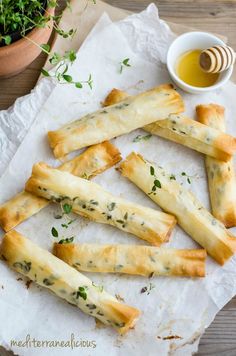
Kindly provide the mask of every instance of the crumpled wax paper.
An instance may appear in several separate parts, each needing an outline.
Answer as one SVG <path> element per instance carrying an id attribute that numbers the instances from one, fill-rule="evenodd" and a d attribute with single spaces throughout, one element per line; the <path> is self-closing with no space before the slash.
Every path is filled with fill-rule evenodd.
<path id="1" fill-rule="evenodd" d="M 0 290 L 0 341 L 6 348 L 10 348 L 19 355 L 67 355 L 79 353 L 83 355 L 103 355 L 108 352 L 112 355 L 190 355 L 197 350 L 199 339 L 204 330 L 212 321 L 217 313 L 236 293 L 236 259 L 232 258 L 223 268 L 217 265 L 211 258 L 207 258 L 207 276 L 203 279 L 171 278 L 145 278 L 133 276 L 86 273 L 95 283 L 102 284 L 107 291 L 114 295 L 119 294 L 127 304 L 135 306 L 143 312 L 134 329 L 123 337 L 118 336 L 113 329 L 98 326 L 93 318 L 87 316 L 44 289 L 33 284 L 27 290 L 24 281 L 17 281 L 19 275 L 9 269 L 4 263 L 0 261 L 0 283 L 4 288 Z M 24 100 L 27 110 L 31 112 L 26 100 L 30 103 L 37 117 L 0 180 L 0 203 L 22 190 L 35 162 L 44 161 L 53 165 L 60 164 L 54 159 L 46 137 L 47 131 L 59 128 L 63 124 L 100 108 L 100 103 L 113 87 L 119 88 L 135 94 L 165 82 L 170 82 L 170 78 L 161 60 L 165 61 L 165 53 L 173 36 L 166 25 L 159 20 L 156 7 L 152 5 L 140 14 L 133 15 L 118 23 L 112 23 L 105 14 L 99 22 L 98 32 L 95 28 L 78 53 L 77 60 L 70 70 L 72 75 L 85 81 L 91 72 L 94 81 L 92 90 L 85 86 L 82 90 L 66 85 L 55 85 L 54 89 L 46 82 L 41 82 L 34 94 Z M 182 146 L 154 136 L 145 141 L 133 142 L 134 137 L 145 134 L 141 129 L 117 138 L 112 141 L 120 150 L 123 158 L 132 151 L 140 152 L 146 158 L 157 163 L 176 175 L 177 180 L 193 192 L 209 210 L 209 202 L 203 155 Z M 54 220 L 54 214 L 60 210 L 57 205 L 51 205 L 19 226 L 17 230 L 44 248 L 50 250 L 55 239 L 51 235 L 51 229 L 54 225 L 61 235 L 76 235 L 75 241 L 105 244 L 109 243 L 144 244 L 142 240 L 111 227 L 91 222 L 77 216 L 75 221 L 66 232 L 60 226 L 62 220 Z M 234 119 L 236 86 L 230 82 L 222 89 L 208 94 L 193 96 L 182 92 L 187 108 L 186 112 L 193 117 L 196 104 L 214 102 L 224 105 L 227 109 L 227 131 L 235 136 L 236 126 Z M 154 203 L 131 183 L 120 175 L 115 169 L 111 168 L 94 180 L 113 194 L 155 209 L 159 209 Z M 25 340 L 27 334 L 39 340 L 68 340 L 73 332 L 77 340 L 95 340 L 96 348 L 79 347 L 73 350 L 69 348 L 22 348 L 11 345 L 11 340 Z M 200 247 L 177 226 L 165 247 L 186 248 Z M 41 108 L 34 103 L 44 90 L 44 85 L 48 85 L 48 94 L 44 96 L 44 102 Z M 125 58 L 130 58 L 131 67 L 126 68 L 119 74 L 120 62 Z M 147 286 L 151 282 L 154 286 L 149 295 L 139 293 L 142 287 Z M 192 176 L 191 185 L 180 175 L 183 171 Z M 17 116 L 13 115 L 11 123 L 17 122 Z M 20 127 L 19 134 L 25 130 Z"/>

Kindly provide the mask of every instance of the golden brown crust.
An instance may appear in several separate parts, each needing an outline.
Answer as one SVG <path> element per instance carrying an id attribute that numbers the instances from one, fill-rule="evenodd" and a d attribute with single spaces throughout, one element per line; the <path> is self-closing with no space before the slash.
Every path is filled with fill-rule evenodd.
<path id="1" fill-rule="evenodd" d="M 236 185 L 234 167 L 233 158 L 226 163 L 211 157 L 206 156 L 205 161 L 208 179 L 208 184 L 210 195 L 212 211 L 213 215 L 223 223 L 227 227 L 232 227 L 236 225 Z M 225 110 L 222 106 L 215 104 L 209 104 L 207 105 L 198 105 L 196 108 L 198 119 L 201 123 L 222 131 L 223 133 L 225 130 L 225 119 L 224 114 Z M 220 142 L 224 140 L 219 137 Z"/>
<path id="2" fill-rule="evenodd" d="M 23 191 L 18 194 L 0 206 L 0 225 L 6 232 L 10 230 L 31 216 L 38 212 L 49 204 L 48 200 L 43 198 L 37 197 L 27 192 Z"/>
<path id="3" fill-rule="evenodd" d="M 107 96 L 104 101 L 102 105 L 105 107 L 108 106 L 113 105 L 129 97 L 129 95 L 125 92 L 115 88 L 113 88 L 109 94 Z"/>
<path id="4" fill-rule="evenodd" d="M 104 323 L 113 327 L 121 334 L 126 333 L 134 324 L 140 313 L 138 309 L 120 303 L 103 289 L 93 284 L 92 281 L 47 251 L 41 248 L 17 232 L 13 230 L 5 234 L 0 250 L 0 255 L 3 261 L 7 263 L 9 267 L 26 276 L 38 284 L 49 289 L 54 293 L 71 304 L 73 304 L 80 308 L 86 314 L 96 317 Z M 85 288 L 86 298 L 79 297 L 78 293 L 79 287 Z M 94 308 L 89 308 L 91 304 Z"/>
<path id="5" fill-rule="evenodd" d="M 160 120 L 166 117 L 171 113 L 178 113 L 184 111 L 184 104 L 180 95 L 174 90 L 172 85 L 168 84 L 164 84 L 132 97 L 124 99 L 119 106 L 115 104 L 99 110 L 80 119 L 70 123 L 55 131 L 48 132 L 48 137 L 50 145 L 53 149 L 55 157 L 59 158 L 64 156 L 71 152 L 81 148 L 105 141 L 132 131 L 138 128 L 155 121 Z M 135 111 L 135 121 L 133 116 Z"/>
<path id="6" fill-rule="evenodd" d="M 217 129 L 217 131 L 211 130 L 211 131 L 205 126 L 206 122 L 199 122 L 179 114 L 180 115 L 171 115 L 166 119 L 154 122 L 142 128 L 150 133 L 183 145 L 200 152 L 224 161 L 227 161 L 231 159 L 232 155 L 236 150 L 236 141 L 234 137 L 220 132 L 223 128 L 212 126 L 213 129 Z M 204 115 L 209 118 L 213 112 L 219 124 L 222 123 L 221 116 L 224 112 L 224 107 L 217 105 L 211 104 L 205 107 L 200 105 L 196 109 L 200 111 L 204 111 Z M 104 101 L 107 102 L 111 105 L 119 102 L 120 98 L 124 98 L 130 96 L 125 92 L 114 88 Z"/>
<path id="7" fill-rule="evenodd" d="M 90 147 L 80 155 L 76 157 L 72 160 L 63 164 L 59 168 L 60 170 L 68 172 L 76 176 L 82 177 L 88 179 L 90 179 L 103 172 L 113 166 L 117 163 L 122 159 L 121 155 L 119 151 L 113 144 L 108 141 L 101 143 Z"/>
<path id="8" fill-rule="evenodd" d="M 50 167 L 44 163 L 38 163 L 33 166 L 32 175 L 25 185 L 25 190 L 35 194 L 57 202 L 68 202 L 72 207 L 72 211 L 78 214 L 100 223 L 112 225 L 123 231 L 129 232 L 150 243 L 158 246 L 162 243 L 168 241 L 170 233 L 176 223 L 176 219 L 171 215 L 134 203 L 128 201 L 119 197 L 117 197 L 106 191 L 99 185 L 61 171 Z"/>
<path id="9" fill-rule="evenodd" d="M 196 110 L 198 121 L 204 124 L 219 130 L 223 132 L 225 131 L 225 121 L 224 119 L 225 109 L 224 107 L 217 104 L 209 104 L 207 105 L 203 104 L 205 105 L 200 105 L 196 106 Z"/>
<path id="10" fill-rule="evenodd" d="M 170 175 L 161 168 L 144 160 L 142 156 L 132 152 L 121 164 L 119 169 L 123 176 L 127 177 L 141 189 L 156 203 L 165 211 L 176 216 L 178 224 L 197 242 L 219 263 L 223 265 L 229 258 L 233 256 L 236 250 L 236 238 L 226 230 L 223 224 L 212 216 L 202 205 L 191 192 L 185 189 L 174 180 L 170 180 Z M 153 185 L 153 177 L 150 173 L 150 166 L 153 166 L 155 173 L 155 179 L 158 179 L 162 187 L 156 191 L 156 194 L 149 194 Z"/>
<path id="11" fill-rule="evenodd" d="M 56 256 L 64 261 L 78 270 L 90 272 L 115 273 L 122 273 L 146 276 L 172 276 L 205 277 L 205 270 L 206 250 L 182 250 L 170 249 L 146 246 L 130 245 L 108 245 L 86 244 L 54 244 L 53 252 Z"/>
<path id="12" fill-rule="evenodd" d="M 114 145 L 109 142 L 105 142 L 90 147 L 80 155 L 61 165 L 58 169 L 69 172 L 74 175 L 89 179 L 103 172 L 117 163 L 122 159 L 119 150 Z M 38 212 L 49 204 L 48 200 L 34 195 L 27 192 L 23 191 L 0 206 L 0 226 L 7 232 L 22 222 Z"/>

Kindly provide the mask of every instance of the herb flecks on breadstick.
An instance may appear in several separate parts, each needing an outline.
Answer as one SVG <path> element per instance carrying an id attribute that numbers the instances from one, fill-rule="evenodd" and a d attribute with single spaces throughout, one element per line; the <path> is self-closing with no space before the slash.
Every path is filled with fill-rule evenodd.
<path id="1" fill-rule="evenodd" d="M 105 324 L 113 327 L 121 334 L 126 333 L 129 329 L 133 327 L 139 315 L 139 311 L 135 308 L 119 303 L 116 298 L 107 293 L 103 287 L 96 286 L 91 280 L 70 266 L 47 251 L 41 248 L 17 232 L 13 230 L 5 234 L 0 250 L 0 256 L 11 268 L 27 277 L 36 283 L 50 290 L 58 296 L 71 304 L 75 305 L 85 313 L 98 319 Z"/>
<path id="2" fill-rule="evenodd" d="M 205 157 L 205 162 L 208 179 L 208 183 L 212 210 L 213 215 L 223 223 L 227 227 L 231 227 L 236 226 L 236 184 L 233 158 L 226 163 L 208 156 Z M 196 108 L 198 119 L 201 123 L 222 131 L 225 132 L 225 128 L 224 107 L 214 104 L 207 105 L 198 105 Z"/>
<path id="3" fill-rule="evenodd" d="M 58 257 L 76 269 L 82 271 L 108 273 L 122 273 L 138 275 L 150 277 L 151 276 L 162 276 L 205 277 L 205 265 L 206 253 L 204 249 L 192 250 L 180 250 L 174 249 L 153 247 L 149 246 L 127 245 L 109 245 L 87 244 L 63 244 L 55 243 L 53 253 Z"/>
<path id="4" fill-rule="evenodd" d="M 236 139 L 233 137 L 222 132 L 215 127 L 209 127 L 181 114 L 175 115 L 176 114 L 171 114 L 163 120 L 160 120 L 143 127 L 143 129 L 151 134 L 160 136 L 169 140 L 183 145 L 187 147 L 224 161 L 229 161 L 236 150 Z M 130 96 L 125 92 L 117 89 L 113 89 L 106 98 L 104 102 L 104 106 L 114 104 Z"/>
<path id="5" fill-rule="evenodd" d="M 183 112 L 184 106 L 182 98 L 173 88 L 171 84 L 164 84 L 157 87 L 132 97 L 126 99 L 121 102 L 99 110 L 80 119 L 65 125 L 60 129 L 56 131 L 52 131 L 48 132 L 48 137 L 50 145 L 53 149 L 55 157 L 62 157 L 75 150 L 111 139 L 118 136 L 125 134 L 150 123 L 166 118 L 169 114 Z"/>
<path id="6" fill-rule="evenodd" d="M 73 212 L 86 217 L 97 222 L 114 226 L 121 230 L 131 233 L 152 244 L 159 246 L 160 244 L 169 240 L 170 234 L 176 222 L 175 218 L 171 215 L 146 207 L 134 203 L 113 195 L 105 190 L 97 184 L 50 167 L 43 163 L 39 163 L 33 166 L 32 176 L 26 184 L 26 190 L 32 193 L 57 202 L 68 202 L 71 206 Z"/>
<path id="7" fill-rule="evenodd" d="M 165 211 L 176 216 L 178 224 L 198 243 L 219 263 L 223 265 L 235 252 L 236 248 L 236 238 L 232 236 L 230 232 L 225 229 L 224 225 L 208 212 L 191 192 L 187 190 L 176 181 L 170 178 L 173 176 L 169 174 L 162 168 L 145 160 L 141 155 L 132 152 L 120 166 L 120 170 L 123 176 L 128 178 L 142 190 L 156 203 Z"/>
<path id="8" fill-rule="evenodd" d="M 121 158 L 119 150 L 109 142 L 105 142 L 89 148 L 80 155 L 62 164 L 58 169 L 69 172 L 74 175 L 89 179 L 99 174 L 119 162 Z M 34 195 L 27 192 L 23 191 L 18 194 L 0 206 L 0 226 L 7 232 L 22 222 L 38 212 L 49 204 L 48 200 Z"/>

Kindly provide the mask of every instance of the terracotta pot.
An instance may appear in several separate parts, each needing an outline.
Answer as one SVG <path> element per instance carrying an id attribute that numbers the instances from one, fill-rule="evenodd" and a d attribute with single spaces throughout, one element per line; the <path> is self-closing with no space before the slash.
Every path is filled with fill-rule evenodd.
<path id="1" fill-rule="evenodd" d="M 42 50 L 40 48 L 30 41 L 31 40 L 39 44 L 40 45 L 48 42 L 53 28 L 53 23 L 51 19 L 46 25 L 45 28 L 35 28 L 30 32 L 26 36 L 30 39 L 23 38 L 9 45 L 4 46 L 0 48 L 0 77 L 3 78 L 10 77 L 19 73 L 25 69 L 28 65 L 32 63 L 35 58 L 40 54 Z M 54 15 L 55 8 L 48 8 L 47 13 Z"/>

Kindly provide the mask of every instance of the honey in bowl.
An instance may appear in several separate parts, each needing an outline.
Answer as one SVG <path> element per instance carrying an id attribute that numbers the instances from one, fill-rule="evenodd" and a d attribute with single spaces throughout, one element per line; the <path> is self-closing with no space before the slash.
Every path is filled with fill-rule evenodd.
<path id="1" fill-rule="evenodd" d="M 208 73 L 204 72 L 200 65 L 199 61 L 202 50 L 197 49 L 195 50 L 187 51 L 180 56 L 177 61 L 176 66 L 176 72 L 180 79 L 186 83 L 192 86 L 199 87 L 208 87 L 214 85 L 219 77 L 219 73 Z"/>

